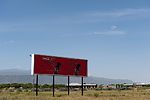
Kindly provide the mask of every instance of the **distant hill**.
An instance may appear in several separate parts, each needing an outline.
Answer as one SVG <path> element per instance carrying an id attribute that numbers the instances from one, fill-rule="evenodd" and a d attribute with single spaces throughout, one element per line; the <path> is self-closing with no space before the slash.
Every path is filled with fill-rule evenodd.
<path id="1" fill-rule="evenodd" d="M 31 71 L 30 70 L 26 70 L 16 69 L 7 69 L 3 70 L 0 70 L 0 75 L 30 75 Z"/>
<path id="2" fill-rule="evenodd" d="M 34 76 L 30 75 L 30 70 L 26 70 L 14 69 L 9 69 L 7 70 L 0 70 L 0 83 L 32 83 L 36 80 L 34 80 Z M 84 78 L 84 82 L 87 83 L 105 84 L 109 84 L 122 83 L 133 83 L 133 81 L 125 79 L 112 79 L 97 77 L 90 76 L 86 78 Z M 42 84 L 52 84 L 52 76 L 44 75 L 40 75 L 39 78 L 39 83 Z M 55 76 L 55 82 L 59 84 L 67 84 L 67 77 L 61 76 Z M 81 82 L 81 78 L 79 77 L 71 77 L 70 80 L 70 82 L 76 83 L 80 83 Z"/>

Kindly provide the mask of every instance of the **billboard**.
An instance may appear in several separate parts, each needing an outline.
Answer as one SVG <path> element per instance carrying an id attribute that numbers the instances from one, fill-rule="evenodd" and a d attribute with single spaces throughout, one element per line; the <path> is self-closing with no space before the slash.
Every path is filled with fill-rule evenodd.
<path id="1" fill-rule="evenodd" d="M 54 75 L 58 75 L 75 76 L 87 76 L 87 60 L 83 59 L 79 59 L 71 58 L 62 57 L 50 56 L 46 55 L 32 54 L 32 65 L 31 72 L 32 76 L 34 74 L 41 74 Z"/>

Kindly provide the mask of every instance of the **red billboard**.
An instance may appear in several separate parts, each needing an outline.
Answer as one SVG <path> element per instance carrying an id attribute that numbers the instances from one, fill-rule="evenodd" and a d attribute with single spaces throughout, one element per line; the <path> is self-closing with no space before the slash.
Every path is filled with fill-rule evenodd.
<path id="1" fill-rule="evenodd" d="M 48 56 L 46 55 L 32 54 L 32 63 L 31 74 L 43 74 L 54 75 L 58 75 L 75 76 L 87 76 L 87 60 L 83 59 L 68 58 L 64 57 Z"/>

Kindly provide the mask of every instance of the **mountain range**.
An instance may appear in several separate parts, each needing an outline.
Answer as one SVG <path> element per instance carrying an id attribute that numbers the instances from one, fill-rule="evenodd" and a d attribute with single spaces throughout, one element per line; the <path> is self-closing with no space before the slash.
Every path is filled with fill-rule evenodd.
<path id="1" fill-rule="evenodd" d="M 3 83 L 35 83 L 35 76 L 31 75 L 30 74 L 31 71 L 29 70 L 13 69 L 8 69 L 4 70 L 0 70 L 0 81 L 1 85 Z M 104 84 L 109 84 L 124 83 L 133 83 L 133 81 L 132 80 L 124 79 L 112 79 L 99 77 L 89 76 L 84 78 L 84 83 L 89 83 Z M 39 84 L 52 84 L 52 76 L 48 75 L 39 75 Z M 56 84 L 67 84 L 67 77 L 65 76 L 55 76 L 55 80 Z M 73 83 L 81 83 L 81 77 L 70 77 L 70 82 Z"/>

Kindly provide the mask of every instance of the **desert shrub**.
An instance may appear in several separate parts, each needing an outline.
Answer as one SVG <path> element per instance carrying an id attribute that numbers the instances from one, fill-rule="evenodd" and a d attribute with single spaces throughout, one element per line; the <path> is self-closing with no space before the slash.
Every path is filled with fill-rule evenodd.
<path id="1" fill-rule="evenodd" d="M 55 88 L 64 88 L 66 86 L 62 84 L 57 84 L 56 83 Z"/>
<path id="2" fill-rule="evenodd" d="M 99 93 L 94 93 L 94 97 L 99 97 Z"/>
<path id="3" fill-rule="evenodd" d="M 103 89 L 101 88 L 96 88 L 95 90 L 99 91 Z"/>
<path id="4" fill-rule="evenodd" d="M 9 88 L 10 86 L 10 84 L 0 84 L 0 89 L 5 88 Z"/>
<path id="5" fill-rule="evenodd" d="M 31 83 L 25 83 L 27 84 L 22 84 L 22 86 L 24 89 L 33 88 L 33 84 Z"/>
<path id="6" fill-rule="evenodd" d="M 90 93 L 88 93 L 87 96 L 94 96 Z"/>
<path id="7" fill-rule="evenodd" d="M 60 94 L 58 95 L 56 96 L 58 97 L 62 97 L 62 95 Z"/>
<path id="8" fill-rule="evenodd" d="M 40 88 L 50 88 L 50 85 L 46 84 L 43 85 L 42 84 Z"/>

